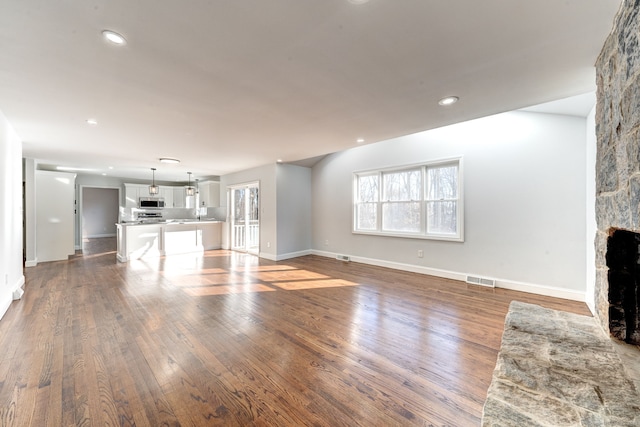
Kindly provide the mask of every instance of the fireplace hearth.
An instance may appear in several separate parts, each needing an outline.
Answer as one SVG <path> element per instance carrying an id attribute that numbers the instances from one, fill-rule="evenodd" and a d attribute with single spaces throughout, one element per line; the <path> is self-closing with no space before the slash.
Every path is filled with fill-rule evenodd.
<path id="1" fill-rule="evenodd" d="M 640 268 L 640 234 L 630 231 L 617 229 L 612 231 L 607 241 L 606 264 L 609 269 L 608 274 L 609 287 L 608 291 L 609 307 L 609 330 L 612 336 L 631 344 L 640 344 L 639 300 Z"/>

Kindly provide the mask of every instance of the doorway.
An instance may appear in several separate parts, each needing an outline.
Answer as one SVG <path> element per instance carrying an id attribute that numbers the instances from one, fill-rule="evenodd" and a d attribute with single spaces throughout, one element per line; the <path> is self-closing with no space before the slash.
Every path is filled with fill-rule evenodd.
<path id="1" fill-rule="evenodd" d="M 231 249 L 254 254 L 259 254 L 259 238 L 260 234 L 259 211 L 259 182 L 252 183 L 229 187 L 229 191 L 231 228 Z"/>
<path id="2" fill-rule="evenodd" d="M 79 248 L 85 254 L 94 252 L 93 247 L 108 248 L 115 248 L 116 242 L 116 224 L 119 220 L 119 208 L 120 192 L 119 188 L 105 187 L 95 187 L 87 185 L 81 185 L 79 195 L 80 197 L 77 234 Z"/>

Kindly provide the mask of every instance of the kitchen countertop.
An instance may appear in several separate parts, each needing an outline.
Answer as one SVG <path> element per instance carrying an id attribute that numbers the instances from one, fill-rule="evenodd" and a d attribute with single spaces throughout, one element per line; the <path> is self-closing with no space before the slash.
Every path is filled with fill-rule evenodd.
<path id="1" fill-rule="evenodd" d="M 204 219 L 200 220 L 194 219 L 169 219 L 167 220 L 155 220 L 133 221 L 123 221 L 115 225 L 122 226 L 129 226 L 152 225 L 169 225 L 192 224 L 207 224 L 222 223 L 225 221 L 213 219 Z"/>

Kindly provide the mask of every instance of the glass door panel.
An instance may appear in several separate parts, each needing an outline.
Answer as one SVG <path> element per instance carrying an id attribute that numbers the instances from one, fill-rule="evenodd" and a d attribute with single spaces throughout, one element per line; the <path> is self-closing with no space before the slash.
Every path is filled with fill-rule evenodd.
<path id="1" fill-rule="evenodd" d="M 259 191 L 258 182 L 244 186 L 238 187 L 233 187 L 229 189 L 230 194 L 231 242 L 231 249 L 246 252 L 257 254 L 259 253 Z"/>

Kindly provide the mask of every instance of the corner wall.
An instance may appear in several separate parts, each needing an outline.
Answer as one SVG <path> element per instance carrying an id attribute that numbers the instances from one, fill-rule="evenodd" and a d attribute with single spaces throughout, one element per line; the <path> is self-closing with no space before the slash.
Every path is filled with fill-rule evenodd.
<path id="1" fill-rule="evenodd" d="M 23 256 L 22 243 L 23 237 L 22 214 L 22 143 L 4 115 L 0 111 L 0 317 L 2 317 L 9 307 L 13 299 L 21 294 L 20 290 L 24 282 L 22 266 Z"/>

